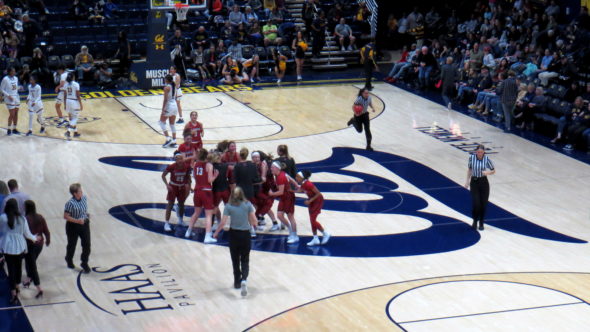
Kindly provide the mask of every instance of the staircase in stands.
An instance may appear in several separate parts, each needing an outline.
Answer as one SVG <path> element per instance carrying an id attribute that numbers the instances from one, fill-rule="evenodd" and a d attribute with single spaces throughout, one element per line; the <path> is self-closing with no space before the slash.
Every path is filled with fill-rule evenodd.
<path id="1" fill-rule="evenodd" d="M 306 57 L 311 61 L 305 61 L 307 66 L 311 62 L 311 67 L 315 70 L 345 69 L 350 65 L 359 63 L 359 50 L 349 51 L 341 51 L 337 41 L 333 34 L 326 31 L 326 43 L 318 58 L 311 58 L 311 46 L 306 53 Z M 305 25 L 302 16 L 302 11 L 305 1 L 306 0 L 285 0 L 285 6 L 295 20 L 295 25 L 299 27 L 302 31 L 305 31 Z"/>

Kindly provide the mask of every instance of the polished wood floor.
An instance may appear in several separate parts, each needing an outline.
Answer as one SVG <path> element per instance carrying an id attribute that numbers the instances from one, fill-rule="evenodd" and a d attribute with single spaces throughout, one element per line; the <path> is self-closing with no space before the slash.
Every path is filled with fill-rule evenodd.
<path id="1" fill-rule="evenodd" d="M 30 194 L 49 224 L 53 239 L 38 260 L 45 297 L 34 299 L 34 288 L 22 290 L 21 299 L 25 314 L 35 331 L 236 331 L 250 328 L 266 331 L 383 330 L 434 331 L 586 331 L 590 314 L 590 262 L 589 227 L 590 166 L 576 160 L 389 85 L 378 84 L 372 93 L 377 110 L 371 123 L 376 153 L 364 153 L 365 137 L 346 125 L 359 86 L 349 85 L 282 88 L 183 96 L 185 110 L 215 106 L 218 98 L 232 107 L 199 110 L 205 127 L 207 148 L 223 137 L 254 150 L 275 151 L 278 144 L 287 144 L 297 162 L 317 171 L 312 180 L 325 186 L 328 205 L 318 219 L 334 237 L 327 245 L 314 251 L 305 247 L 311 233 L 306 208 L 298 205 L 295 212 L 302 243 L 293 251 L 283 244 L 285 240 L 263 231 L 250 258 L 249 294 L 244 299 L 232 286 L 232 272 L 228 248 L 161 234 L 163 211 L 154 204 L 165 204 L 165 188 L 158 173 L 148 168 L 173 152 L 159 147 L 163 139 L 152 119 L 161 100 L 151 96 L 86 100 L 84 115 L 90 120 L 80 125 L 81 140 L 64 141 L 62 128 L 50 127 L 46 135 L 0 137 L 1 155 L 0 180 L 18 179 L 22 190 Z M 470 230 L 469 195 L 459 189 L 465 181 L 468 154 L 458 146 L 486 141 L 498 173 L 490 177 L 490 203 L 508 212 L 494 216 L 483 232 Z M 62 216 L 70 183 L 80 182 L 89 200 L 92 234 L 91 274 L 86 275 L 66 268 L 64 260 L 66 238 Z M 444 236 L 422 240 L 400 237 L 436 228 Z M 444 130 L 462 133 L 464 141 L 453 141 L 435 133 Z M 28 113 L 20 111 L 19 130 L 26 132 Z M 380 248 L 372 241 L 386 235 L 395 237 Z M 124 168 L 99 160 L 104 157 L 118 157 Z M 461 245 L 455 249 L 436 250 L 448 247 L 444 235 Z M 45 101 L 46 116 L 54 116 L 53 101 Z M 380 197 L 391 197 L 396 205 L 382 207 Z M 445 227 L 456 227 L 461 234 L 444 233 Z M 399 251 L 385 255 L 378 254 L 399 246 Z M 144 158 L 143 169 L 131 161 Z M 335 157 L 337 150 L 352 158 Z M 557 233 L 575 240 L 559 240 Z M 9 306 L 0 311 L 20 310 Z M 0 118 L 5 119 L 6 111 L 2 108 Z"/>

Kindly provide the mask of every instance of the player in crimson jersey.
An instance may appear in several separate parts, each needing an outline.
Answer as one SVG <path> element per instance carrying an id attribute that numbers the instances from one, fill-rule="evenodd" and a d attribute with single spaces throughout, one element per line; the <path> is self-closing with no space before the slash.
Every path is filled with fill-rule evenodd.
<path id="1" fill-rule="evenodd" d="M 190 130 L 192 137 L 193 150 L 198 151 L 203 147 L 202 138 L 204 134 L 203 124 L 197 121 L 198 114 L 195 110 L 190 113 L 190 121 L 186 125 L 184 130 Z"/>
<path id="2" fill-rule="evenodd" d="M 190 192 L 190 182 L 191 184 L 190 167 L 185 162 L 183 154 L 177 151 L 174 155 L 175 162 L 167 167 L 162 174 L 162 178 L 168 190 L 167 199 L 167 203 L 165 215 L 166 222 L 164 228 L 167 233 L 172 230 L 169 222 L 172 208 L 176 200 L 178 203 L 178 224 L 183 225 L 182 217 L 184 214 L 184 204 Z M 170 181 L 168 182 L 166 177 L 170 173 Z"/>
<path id="3" fill-rule="evenodd" d="M 190 130 L 185 129 L 183 133 L 183 140 L 184 140 L 183 144 L 179 145 L 178 150 L 178 151 L 182 153 L 184 158 L 185 163 L 190 167 L 191 167 L 192 163 L 196 158 L 196 151 L 194 148 L 192 141 L 192 136 Z"/>
<path id="4" fill-rule="evenodd" d="M 219 204 L 223 201 L 225 205 L 228 202 L 230 195 L 228 175 L 228 168 L 227 164 L 221 162 L 221 152 L 214 152 L 212 159 L 213 167 L 218 171 L 218 175 L 212 184 L 214 202 L 215 210 L 214 214 L 218 222 L 221 220 L 221 214 L 219 208 Z M 216 223 L 211 230 L 216 231 Z"/>
<path id="5" fill-rule="evenodd" d="M 230 141 L 228 144 L 227 150 L 222 153 L 221 162 L 228 164 L 228 178 L 230 181 L 230 192 L 235 185 L 233 180 L 233 171 L 235 164 L 239 161 L 236 144 L 234 141 Z"/>
<path id="6" fill-rule="evenodd" d="M 267 155 L 260 151 L 254 151 L 251 155 L 252 162 L 256 165 L 261 182 L 257 184 L 258 188 L 255 198 L 256 198 L 256 214 L 258 221 L 258 230 L 263 230 L 265 224 L 264 215 L 268 214 L 273 222 L 273 226 L 270 231 L 280 230 L 274 214 L 271 208 L 274 202 L 274 198 L 268 195 L 269 192 L 275 185 L 273 176 L 269 164 Z"/>
<path id="7" fill-rule="evenodd" d="M 270 196 L 279 198 L 278 217 L 284 225 L 289 228 L 289 236 L 287 242 L 289 244 L 293 244 L 298 242 L 299 238 L 297 234 L 297 227 L 294 215 L 294 210 L 295 196 L 291 188 L 290 183 L 297 183 L 282 170 L 285 165 L 277 161 L 274 161 L 271 166 L 271 170 L 275 178 L 277 189 L 276 191 L 271 190 L 269 193 Z M 287 213 L 288 220 L 284 217 Z"/>
<path id="8" fill-rule="evenodd" d="M 323 196 L 317 188 L 309 179 L 311 173 L 306 170 L 305 171 L 301 171 L 296 174 L 296 180 L 299 185 L 298 192 L 304 192 L 307 196 L 307 200 L 303 201 L 308 207 L 313 235 L 313 240 L 307 243 L 308 246 L 316 246 L 322 244 L 322 245 L 327 243 L 330 237 L 330 235 L 317 220 L 317 218 L 320 213 L 323 206 L 324 200 Z M 319 229 L 323 233 L 321 243 L 316 233 Z"/>
<path id="9" fill-rule="evenodd" d="M 194 203 L 195 211 L 191 218 L 185 237 L 188 238 L 192 235 L 192 229 L 195 223 L 203 209 L 205 210 L 206 223 L 205 224 L 206 231 L 204 243 L 214 243 L 218 241 L 212 237 L 211 226 L 212 228 L 212 217 L 214 210 L 212 184 L 218 175 L 218 171 L 214 169 L 207 152 L 205 149 L 201 149 L 198 156 L 198 160 L 193 164 L 193 174 L 195 179 L 194 198 Z"/>

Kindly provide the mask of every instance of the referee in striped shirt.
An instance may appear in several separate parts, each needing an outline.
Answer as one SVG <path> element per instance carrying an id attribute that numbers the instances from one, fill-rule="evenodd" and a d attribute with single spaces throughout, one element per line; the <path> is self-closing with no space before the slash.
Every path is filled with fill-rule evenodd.
<path id="1" fill-rule="evenodd" d="M 82 247 L 81 260 L 81 267 L 85 273 L 89 273 L 90 269 L 88 262 L 91 246 L 89 219 L 87 197 L 83 195 L 82 188 L 79 183 L 73 183 L 69 188 L 72 198 L 65 204 L 64 213 L 64 218 L 66 221 L 67 248 L 65 260 L 69 269 L 74 269 L 73 259 L 78 239 L 80 238 Z"/>
<path id="2" fill-rule="evenodd" d="M 485 211 L 489 196 L 490 188 L 487 176 L 495 173 L 495 169 L 492 162 L 485 153 L 485 147 L 481 144 L 477 146 L 475 153 L 470 155 L 468 163 L 468 169 L 465 187 L 470 190 L 472 199 L 472 213 L 473 221 L 472 228 L 476 229 L 479 220 L 479 230 L 484 230 L 484 221 Z"/>
<path id="3" fill-rule="evenodd" d="M 370 119 L 368 110 L 369 106 L 374 114 L 375 108 L 373 107 L 372 100 L 371 96 L 369 95 L 369 91 L 366 87 L 359 90 L 357 98 L 353 104 L 352 108 L 353 110 L 353 117 L 349 120 L 347 124 L 348 126 L 353 125 L 357 132 L 360 133 L 363 131 L 363 126 L 365 131 L 366 141 L 366 150 L 373 151 L 373 149 L 371 146 L 372 136 L 370 128 Z M 359 112 L 354 108 L 357 106 L 362 106 L 362 110 Z"/>

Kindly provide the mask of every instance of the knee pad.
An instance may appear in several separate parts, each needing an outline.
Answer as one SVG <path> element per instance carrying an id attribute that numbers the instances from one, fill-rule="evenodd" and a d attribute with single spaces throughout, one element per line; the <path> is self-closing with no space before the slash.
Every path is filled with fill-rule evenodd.
<path id="1" fill-rule="evenodd" d="M 78 117 L 77 115 L 73 115 L 71 120 L 69 122 L 70 127 L 75 127 L 77 125 Z"/>
<path id="2" fill-rule="evenodd" d="M 160 127 L 163 130 L 161 131 L 165 131 L 167 130 L 166 125 L 166 123 L 161 121 L 158 122 Z"/>
<path id="3" fill-rule="evenodd" d="M 170 125 L 171 134 L 174 133 L 176 133 L 175 125 L 173 124 Z"/>

